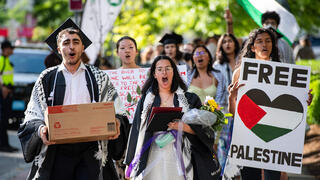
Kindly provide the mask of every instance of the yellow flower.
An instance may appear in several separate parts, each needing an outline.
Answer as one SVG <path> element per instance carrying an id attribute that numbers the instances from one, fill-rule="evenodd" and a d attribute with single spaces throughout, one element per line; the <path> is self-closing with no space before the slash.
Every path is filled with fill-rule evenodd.
<path id="1" fill-rule="evenodd" d="M 209 101 L 208 99 L 208 103 L 209 105 L 214 107 L 215 108 L 219 107 L 218 106 L 214 99 L 210 99 Z"/>
<path id="2" fill-rule="evenodd" d="M 214 106 L 210 106 L 210 111 L 213 112 L 215 111 L 215 107 Z"/>
<path id="3" fill-rule="evenodd" d="M 223 119 L 225 120 L 224 123 L 227 124 L 228 124 L 228 119 L 227 118 Z"/>

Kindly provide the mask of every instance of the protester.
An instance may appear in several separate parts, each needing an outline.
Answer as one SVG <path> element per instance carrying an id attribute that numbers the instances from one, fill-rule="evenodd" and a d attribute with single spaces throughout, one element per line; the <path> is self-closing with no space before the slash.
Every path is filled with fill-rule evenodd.
<path id="1" fill-rule="evenodd" d="M 150 67 L 152 63 L 154 51 L 153 52 L 153 47 L 151 46 L 147 46 L 143 51 L 141 54 L 141 65 L 145 67 Z"/>
<path id="2" fill-rule="evenodd" d="M 283 37 L 280 33 L 276 32 L 277 29 L 280 23 L 280 17 L 277 12 L 273 11 L 268 11 L 264 13 L 263 12 L 261 19 L 261 24 L 262 24 L 264 28 L 272 28 L 276 34 L 277 44 L 279 51 L 280 61 L 283 62 L 293 64 L 295 64 L 295 61 L 293 55 L 293 51 L 289 44 L 282 39 L 281 38 Z"/>
<path id="3" fill-rule="evenodd" d="M 131 68 L 139 68 L 135 61 L 137 54 L 138 56 L 137 44 L 135 40 L 131 37 L 127 36 L 123 36 L 118 40 L 116 45 L 117 51 L 118 56 L 119 56 L 122 63 L 122 65 L 120 68 L 124 69 Z"/>
<path id="4" fill-rule="evenodd" d="M 205 44 L 203 40 L 201 38 L 197 37 L 198 38 L 194 38 L 193 41 L 194 46 L 204 45 Z"/>
<path id="5" fill-rule="evenodd" d="M 85 64 L 89 64 L 90 60 L 86 53 L 84 51 L 81 56 L 81 61 Z"/>
<path id="6" fill-rule="evenodd" d="M 299 40 L 299 45 L 297 45 L 294 49 L 294 57 L 295 61 L 297 61 L 303 59 L 315 59 L 315 56 L 311 46 L 311 43 L 307 36 L 301 36 Z"/>
<path id="7" fill-rule="evenodd" d="M 11 108 L 13 97 L 13 87 L 14 83 L 13 78 L 13 66 L 9 60 L 9 56 L 13 54 L 14 47 L 13 47 L 9 41 L 6 40 L 1 43 L 1 50 L 2 50 L 0 58 L 0 113 L 0 151 L 5 152 L 14 152 L 18 150 L 17 148 L 11 146 L 8 141 L 8 136 L 7 132 L 8 124 L 9 117 L 11 113 Z"/>
<path id="8" fill-rule="evenodd" d="M 127 36 L 122 36 L 117 42 L 117 46 L 116 44 L 117 49 L 117 53 L 121 60 L 122 64 L 123 65 L 119 68 L 122 69 L 128 69 L 135 68 L 139 68 L 141 67 L 137 65 L 135 61 L 137 54 L 138 56 L 137 44 L 135 40 L 131 37 Z M 125 178 L 125 165 L 123 164 L 124 156 L 126 154 L 123 153 L 121 159 L 116 161 L 115 164 L 116 164 L 116 168 L 118 175 L 119 179 L 121 180 Z M 125 123 L 125 127 L 129 127 L 129 121 L 126 125 Z M 126 132 L 127 135 L 129 132 Z M 129 130 L 129 128 L 125 128 Z"/>
<path id="9" fill-rule="evenodd" d="M 51 48 L 62 56 L 62 63 L 58 66 L 46 70 L 41 73 L 33 89 L 31 96 L 25 115 L 25 120 L 18 130 L 18 134 L 23 150 L 24 157 L 27 162 L 33 162 L 32 167 L 27 179 L 49 179 L 53 180 L 72 179 L 93 179 L 98 180 L 100 172 L 103 166 L 103 179 L 118 179 L 114 168 L 113 159 L 120 159 L 125 149 L 126 139 L 123 135 L 123 129 L 122 125 L 124 121 L 128 121 L 126 117 L 122 115 L 120 99 L 107 75 L 93 66 L 84 64 L 81 60 L 81 55 L 84 51 L 91 43 L 85 35 L 74 23 L 71 19 L 69 19 L 56 30 L 46 41 Z M 105 102 L 107 101 L 114 101 L 116 113 L 116 126 L 117 134 L 108 138 L 110 141 L 99 141 L 65 144 L 56 144 L 47 140 L 48 129 L 44 121 L 44 112 L 48 106 L 77 104 L 99 102 Z M 120 121 L 121 123 L 121 134 L 120 131 Z"/>
<path id="10" fill-rule="evenodd" d="M 216 56 L 217 44 L 219 37 L 219 36 L 215 34 L 216 35 L 207 38 L 205 42 L 205 44 L 210 53 L 212 57 L 214 62 L 215 62 L 216 57 L 214 56 Z"/>
<path id="11" fill-rule="evenodd" d="M 175 33 L 170 34 L 166 33 L 162 38 L 160 41 L 164 46 L 164 50 L 162 54 L 168 56 L 174 61 L 176 65 L 185 65 L 186 63 L 183 58 L 183 55 L 181 51 L 180 53 L 179 46 L 177 46 L 183 42 L 183 40 L 182 36 Z M 186 66 L 189 68 L 191 67 Z"/>
<path id="12" fill-rule="evenodd" d="M 227 89 L 225 84 L 225 80 L 222 74 L 219 70 L 213 69 L 213 60 L 209 51 L 205 45 L 199 45 L 193 50 L 192 55 L 192 59 L 195 65 L 193 67 L 190 74 L 188 72 L 188 79 L 187 83 L 189 88 L 188 87 L 188 91 L 197 94 L 200 98 L 201 102 L 204 102 L 206 96 L 210 96 L 215 98 L 216 102 L 221 105 L 226 103 L 226 99 Z"/>
<path id="13" fill-rule="evenodd" d="M 183 155 L 183 159 L 177 160 L 178 155 L 174 149 L 174 142 L 170 142 L 162 148 L 158 147 L 157 143 L 152 142 L 150 147 L 147 147 L 150 138 L 154 137 L 156 142 L 160 138 L 159 134 L 171 132 L 162 131 L 153 133 L 146 130 L 147 126 L 146 122 L 150 115 L 148 112 L 154 107 L 182 107 L 182 111 L 186 113 L 189 109 L 196 108 L 200 108 L 201 102 L 198 96 L 193 93 L 186 92 L 187 87 L 179 75 L 177 68 L 173 60 L 167 56 L 157 56 L 150 69 L 149 77 L 143 87 L 142 92 L 142 96 L 138 104 L 135 114 L 128 144 L 128 149 L 125 162 L 129 167 L 127 173 L 131 175 L 131 179 L 157 180 L 158 179 L 216 179 L 219 172 L 216 173 L 217 165 L 212 157 L 213 152 L 214 133 L 212 129 L 206 126 L 181 123 L 183 134 L 181 143 L 182 147 L 180 155 Z M 179 122 L 172 122 L 167 125 L 172 130 L 178 130 Z M 137 159 L 143 146 L 147 150 Z M 135 160 L 137 163 L 135 167 L 130 165 L 135 165 Z M 180 167 L 177 163 L 182 164 Z M 152 167 L 154 163 L 156 166 Z"/>
<path id="14" fill-rule="evenodd" d="M 236 64 L 237 56 L 240 51 L 240 46 L 236 38 L 233 34 L 226 33 L 221 36 L 218 42 L 216 54 L 216 61 L 213 66 L 215 68 L 221 71 L 226 80 L 226 86 L 227 86 L 231 83 L 232 75 L 232 74 L 235 69 Z"/>
<path id="15" fill-rule="evenodd" d="M 154 53 L 154 57 L 156 57 L 162 54 L 164 50 L 163 44 L 159 42 L 155 44 L 154 47 L 154 51 L 155 49 Z"/>
<path id="16" fill-rule="evenodd" d="M 221 72 L 223 76 L 226 81 L 225 86 L 226 84 L 226 90 L 229 85 L 230 85 L 232 78 L 232 73 L 234 72 L 236 64 L 237 56 L 240 50 L 240 48 L 239 44 L 237 40 L 233 34 L 226 33 L 221 36 L 218 42 L 218 44 L 216 54 L 216 60 L 213 66 L 213 67 Z M 231 142 L 233 125 L 233 119 L 229 118 L 228 124 L 224 125 L 220 133 L 217 152 L 218 154 L 219 161 L 222 167 L 224 167 L 225 163 L 228 153 L 229 147 Z M 228 107 L 227 102 L 226 102 L 222 105 L 226 108 Z M 227 99 L 228 93 L 226 93 L 226 101 Z"/>
<path id="17" fill-rule="evenodd" d="M 263 28 L 259 28 L 261 29 L 256 29 L 251 32 L 243 50 L 240 56 L 241 57 L 254 58 L 260 60 L 264 60 L 271 61 L 280 62 L 278 51 L 276 44 L 276 39 L 274 34 L 271 30 Z M 236 106 L 236 99 L 238 91 L 244 84 L 239 84 L 238 81 L 240 74 L 240 68 L 237 68 L 234 72 L 231 85 L 229 87 L 229 106 L 228 108 L 230 113 L 234 114 Z M 261 180 L 261 169 L 248 167 L 244 167 L 241 171 L 241 175 L 242 179 Z M 264 180 L 279 180 L 282 172 L 276 171 L 268 170 L 264 170 Z M 309 91 L 309 96 L 308 103 L 310 104 L 312 100 L 312 97 Z"/>
<path id="18" fill-rule="evenodd" d="M 193 67 L 192 54 L 193 48 L 194 50 L 194 45 L 191 43 L 187 43 L 183 45 L 183 58 L 186 62 L 189 67 Z"/>
<path id="19" fill-rule="evenodd" d="M 104 57 L 99 59 L 99 63 L 98 68 L 101 70 L 110 70 L 114 69 L 113 65 L 111 64 L 109 58 L 112 58 L 110 57 Z"/>
<path id="20" fill-rule="evenodd" d="M 54 52 L 51 52 L 45 59 L 44 63 L 47 69 L 48 68 L 53 67 L 53 66 L 60 65 L 62 61 L 60 57 Z"/>
<path id="21" fill-rule="evenodd" d="M 231 11 L 228 9 L 226 9 L 225 12 L 224 17 L 227 23 L 227 28 L 226 28 L 227 30 L 225 31 L 229 34 L 234 34 L 233 29 L 233 20 Z M 243 38 L 237 38 L 238 44 L 241 45 L 240 48 L 241 49 L 243 43 L 244 43 L 242 39 Z"/>

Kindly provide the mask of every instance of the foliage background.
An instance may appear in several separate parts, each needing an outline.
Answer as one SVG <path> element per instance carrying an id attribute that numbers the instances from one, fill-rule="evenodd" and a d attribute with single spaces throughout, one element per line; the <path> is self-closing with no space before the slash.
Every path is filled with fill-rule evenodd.
<path id="1" fill-rule="evenodd" d="M 206 38 L 215 34 L 223 34 L 226 30 L 226 24 L 223 17 L 224 11 L 227 7 L 227 2 L 229 2 L 229 8 L 233 16 L 234 32 L 237 37 L 247 36 L 249 32 L 257 26 L 249 16 L 240 6 L 235 0 L 136 0 L 126 0 L 112 30 L 107 37 L 105 43 L 105 49 L 107 49 L 110 56 L 110 51 L 120 36 L 127 35 L 134 37 L 137 41 L 139 47 L 142 48 L 150 44 L 156 43 L 165 32 L 174 31 L 181 34 L 189 41 L 196 37 Z M 69 11 L 68 0 L 34 0 L 33 8 L 31 12 L 37 20 L 37 27 L 35 28 L 33 40 L 38 41 L 42 41 L 68 17 L 75 15 Z M 308 0 L 299 1 L 291 0 L 277 0 L 282 3 L 289 5 L 288 9 L 294 14 L 301 28 L 307 33 L 319 33 L 320 21 L 320 1 Z M 0 0 L 0 22 L 3 26 L 11 18 L 23 23 L 25 15 L 28 10 L 23 8 L 23 4 L 29 0 L 19 0 L 15 8 L 9 9 L 5 8 L 5 0 Z M 87 0 L 81 0 L 84 4 Z"/>
<path id="2" fill-rule="evenodd" d="M 320 99 L 320 61 L 318 60 L 301 60 L 303 61 L 298 61 L 297 64 L 300 65 L 310 66 L 311 68 L 311 72 L 310 89 L 312 89 L 312 91 L 313 99 L 311 104 L 308 108 L 307 120 L 308 124 L 320 124 Z"/>

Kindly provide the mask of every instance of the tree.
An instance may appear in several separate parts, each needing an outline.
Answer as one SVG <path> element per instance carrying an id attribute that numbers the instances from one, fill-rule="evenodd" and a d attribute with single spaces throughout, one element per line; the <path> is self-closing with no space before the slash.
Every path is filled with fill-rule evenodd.
<path id="1" fill-rule="evenodd" d="M 37 26 L 39 26 L 45 28 L 50 28 L 54 29 L 56 28 L 64 21 L 69 17 L 73 15 L 73 12 L 69 11 L 69 1 L 67 0 L 49 0 L 51 1 L 45 0 L 35 0 L 34 3 L 33 14 L 37 19 Z"/>
<path id="2" fill-rule="evenodd" d="M 114 42 L 124 35 L 129 35 L 136 39 L 140 47 L 145 47 L 146 45 L 153 44 L 158 41 L 165 32 L 174 31 L 177 33 L 182 34 L 186 39 L 191 40 L 196 37 L 200 37 L 205 38 L 212 35 L 225 33 L 226 23 L 223 17 L 227 2 L 223 0 L 199 0 L 195 1 L 177 0 L 126 0 L 118 17 L 114 25 L 113 32 L 115 34 L 113 40 Z M 235 34 L 240 37 L 247 35 L 249 31 L 257 26 L 250 18 L 242 8 L 233 0 L 230 2 L 230 9 L 233 14 L 234 20 Z M 111 41 L 110 36 L 107 39 Z"/>
<path id="3" fill-rule="evenodd" d="M 0 24 L 3 25 L 8 19 L 7 13 L 7 9 L 5 8 L 6 2 L 5 0 L 0 0 L 0 13 L 1 11 L 0 16 Z"/>
<path id="4" fill-rule="evenodd" d="M 199 0 L 195 1 L 189 0 L 126 0 L 116 21 L 112 32 L 114 36 L 108 35 L 106 47 L 110 47 L 109 39 L 114 42 L 124 35 L 129 35 L 136 39 L 140 48 L 158 41 L 165 32 L 169 32 L 173 30 L 177 33 L 182 34 L 186 39 L 191 40 L 195 37 L 200 37 L 205 38 L 214 34 L 221 34 L 226 32 L 226 23 L 223 17 L 225 9 L 227 6 L 227 1 L 223 0 Z M 320 6 L 320 2 L 316 1 L 308 0 L 296 2 L 292 0 L 288 0 L 291 12 L 294 14 L 301 28 L 310 33 L 313 33 L 319 29 L 320 25 L 320 12 L 316 8 Z M 237 37 L 247 36 L 251 30 L 258 27 L 250 17 L 236 1 L 237 0 L 230 0 L 229 8 L 233 16 L 233 22 L 234 32 Z"/>

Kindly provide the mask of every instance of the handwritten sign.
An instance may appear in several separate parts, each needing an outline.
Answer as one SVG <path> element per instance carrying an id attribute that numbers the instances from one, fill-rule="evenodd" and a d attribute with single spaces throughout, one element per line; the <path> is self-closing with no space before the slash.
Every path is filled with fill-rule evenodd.
<path id="1" fill-rule="evenodd" d="M 239 82 L 246 84 L 238 90 L 237 103 L 232 140 L 229 152 L 229 159 L 231 163 L 244 166 L 296 173 L 301 173 L 302 163 L 302 154 L 304 142 L 305 129 L 307 109 L 307 104 L 311 67 L 274 62 L 253 59 L 243 58 L 241 66 Z"/>
<path id="2" fill-rule="evenodd" d="M 127 96 L 129 92 L 134 100 L 134 98 L 140 99 L 140 95 L 136 92 L 138 86 L 142 89 L 143 86 L 148 76 L 149 68 L 135 68 L 133 69 L 125 69 L 107 70 L 103 71 L 107 73 L 112 83 L 116 89 L 119 96 L 123 104 L 130 115 L 128 115 L 129 122 L 132 123 L 134 117 L 134 113 L 136 108 L 136 104 L 131 103 L 127 101 Z M 186 65 L 179 65 L 178 68 L 179 73 L 180 71 L 180 75 L 185 82 L 187 82 L 187 69 Z"/>

